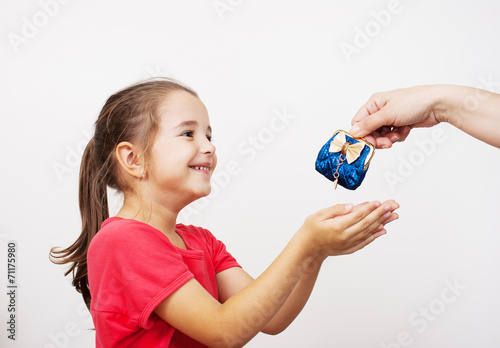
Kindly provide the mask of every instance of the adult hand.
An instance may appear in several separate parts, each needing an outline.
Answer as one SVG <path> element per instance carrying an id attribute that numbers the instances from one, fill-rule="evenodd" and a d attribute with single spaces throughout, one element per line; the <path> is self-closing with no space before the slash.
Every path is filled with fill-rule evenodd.
<path id="1" fill-rule="evenodd" d="M 412 128 L 421 127 L 430 127 L 440 123 L 434 111 L 437 103 L 437 97 L 442 86 L 418 86 L 409 88 L 395 90 L 386 92 L 376 93 L 361 107 L 352 120 L 352 126 L 350 133 L 354 136 L 361 136 L 370 142 L 377 148 L 390 148 L 394 142 L 404 141 L 409 134 Z"/>

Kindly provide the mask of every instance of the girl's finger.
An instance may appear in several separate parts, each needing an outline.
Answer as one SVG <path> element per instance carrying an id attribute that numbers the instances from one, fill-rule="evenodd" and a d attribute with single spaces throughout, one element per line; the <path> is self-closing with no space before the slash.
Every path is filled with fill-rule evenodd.
<path id="1" fill-rule="evenodd" d="M 339 204 L 326 208 L 323 209 L 315 213 L 315 216 L 320 220 L 318 221 L 322 221 L 333 218 L 340 215 L 344 215 L 350 212 L 353 208 L 353 204 L 348 203 L 350 204 Z"/>
<path id="2" fill-rule="evenodd" d="M 354 211 L 360 207 L 364 206 L 365 205 L 370 203 L 368 202 L 365 202 L 355 205 L 353 209 L 351 210 Z"/>
<path id="3" fill-rule="evenodd" d="M 394 201 L 391 200 L 386 202 L 361 220 L 347 228 L 345 232 L 355 238 L 359 234 L 361 235 L 356 238 L 362 238 L 373 231 L 380 223 L 388 219 L 392 216 L 392 211 L 398 208 L 400 206 Z"/>
<path id="4" fill-rule="evenodd" d="M 376 221 L 374 222 L 368 227 L 365 230 L 353 235 L 351 241 L 356 243 L 364 239 L 371 234 L 376 233 L 381 230 L 385 229 L 385 225 L 399 218 L 398 214 L 390 212 L 386 213 Z"/>
<path id="5" fill-rule="evenodd" d="M 346 254 L 350 254 L 355 252 L 363 248 L 375 240 L 386 233 L 385 228 L 381 230 L 376 232 L 368 235 L 367 237 L 357 243 L 352 247 L 346 251 Z"/>
<path id="6" fill-rule="evenodd" d="M 392 213 L 390 218 L 383 222 L 383 225 L 385 225 L 389 223 L 398 219 L 399 219 L 399 215 L 396 213 Z"/>
<path id="7" fill-rule="evenodd" d="M 368 215 L 381 206 L 381 203 L 378 201 L 374 201 L 367 204 L 362 205 L 357 207 L 355 211 L 352 211 L 348 214 L 341 216 L 337 219 L 335 221 L 339 228 L 346 231 L 353 226 L 357 224 L 368 216 Z"/>

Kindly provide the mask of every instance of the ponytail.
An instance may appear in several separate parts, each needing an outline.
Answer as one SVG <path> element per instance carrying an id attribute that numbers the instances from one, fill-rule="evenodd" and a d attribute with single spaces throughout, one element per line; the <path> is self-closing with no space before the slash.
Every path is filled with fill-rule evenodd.
<path id="1" fill-rule="evenodd" d="M 87 253 L 91 240 L 98 231 L 103 221 L 109 217 L 107 194 L 107 186 L 102 174 L 102 169 L 98 166 L 97 155 L 95 150 L 94 137 L 88 144 L 84 152 L 79 177 L 79 201 L 82 223 L 82 230 L 80 236 L 72 245 L 65 249 L 59 251 L 54 248 L 52 248 L 50 253 L 54 263 L 59 264 L 71 263 L 71 265 L 65 276 L 72 272 L 73 278 L 72 284 L 82 296 L 89 311 L 91 299 L 88 283 L 87 264 Z"/>

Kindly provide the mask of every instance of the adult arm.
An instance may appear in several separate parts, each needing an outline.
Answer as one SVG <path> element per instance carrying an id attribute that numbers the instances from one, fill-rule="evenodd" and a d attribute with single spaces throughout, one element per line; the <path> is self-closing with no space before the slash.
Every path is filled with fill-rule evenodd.
<path id="1" fill-rule="evenodd" d="M 358 136 L 364 136 L 378 148 L 390 148 L 393 143 L 405 140 L 412 128 L 425 127 L 431 127 L 441 122 L 447 122 L 470 135 L 493 146 L 500 148 L 500 95 L 472 87 L 449 85 L 434 85 L 430 86 L 419 86 L 385 92 L 376 93 L 361 107 L 352 120 L 351 134 Z"/>

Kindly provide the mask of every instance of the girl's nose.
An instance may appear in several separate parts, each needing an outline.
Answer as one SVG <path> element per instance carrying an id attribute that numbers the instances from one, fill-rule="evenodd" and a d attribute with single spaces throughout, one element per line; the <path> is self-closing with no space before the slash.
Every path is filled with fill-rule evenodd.
<path id="1" fill-rule="evenodd" d="M 209 140 L 206 138 L 205 137 L 201 145 L 200 150 L 203 154 L 204 153 L 214 154 L 216 149 L 215 145 Z"/>

